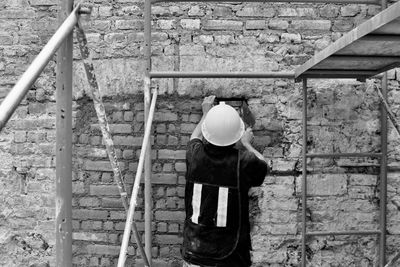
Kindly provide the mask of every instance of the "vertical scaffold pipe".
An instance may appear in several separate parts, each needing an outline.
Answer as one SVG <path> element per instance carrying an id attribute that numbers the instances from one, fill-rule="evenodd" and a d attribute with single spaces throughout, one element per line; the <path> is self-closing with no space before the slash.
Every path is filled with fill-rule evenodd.
<path id="1" fill-rule="evenodd" d="M 147 145 L 145 160 L 144 175 L 144 186 L 145 184 L 144 192 L 145 212 L 144 217 L 145 225 L 145 250 L 151 267 L 152 261 L 152 205 L 152 201 L 151 164 L 151 150 L 150 139 Z M 150 99 L 151 81 L 150 77 L 151 65 L 151 0 L 145 0 L 145 4 L 144 17 L 145 21 L 144 30 L 145 55 L 146 67 L 144 77 L 144 112 L 145 122 L 148 123 L 149 113 Z"/>
<path id="2" fill-rule="evenodd" d="M 380 232 L 381 230 L 379 246 L 380 261 L 379 266 L 384 266 L 386 263 L 386 231 L 387 217 L 386 213 L 387 203 L 387 113 L 382 103 L 381 106 L 381 152 L 382 154 L 380 164 Z M 387 100 L 387 81 L 388 79 L 387 72 L 385 72 L 381 81 L 382 85 L 382 90 L 381 92 L 385 100 Z M 381 9 L 383 10 L 387 8 L 388 2 L 387 0 L 381 0 Z"/>
<path id="3" fill-rule="evenodd" d="M 56 266 L 64 267 L 68 267 L 72 266 L 72 87 L 73 47 L 73 37 L 72 33 L 73 27 L 76 22 L 76 17 L 74 16 L 72 28 L 68 27 L 65 33 L 67 37 L 61 45 L 57 54 L 57 70 L 56 93 L 56 216 Z M 60 25 L 68 17 L 72 10 L 74 0 L 62 0 L 60 3 L 60 9 L 58 18 Z"/>
<path id="4" fill-rule="evenodd" d="M 380 165 L 380 232 L 381 230 L 380 239 L 380 243 L 379 247 L 380 253 L 380 262 L 379 266 L 384 266 L 386 263 L 386 231 L 387 217 L 386 212 L 387 206 L 387 112 L 385 108 L 383 103 L 381 103 L 381 153 L 382 153 Z M 382 82 L 382 89 L 381 93 L 385 101 L 387 101 L 387 73 L 385 73 Z"/>
<path id="5" fill-rule="evenodd" d="M 306 252 L 306 225 L 307 191 L 307 156 L 306 158 L 307 152 L 307 79 L 303 77 L 303 86 L 302 90 L 303 98 L 303 104 L 302 125 L 303 129 L 302 144 L 303 148 L 302 153 L 302 252 L 301 256 L 302 262 L 302 267 L 306 267 L 306 261 L 307 257 Z"/>
<path id="6" fill-rule="evenodd" d="M 88 82 L 91 89 L 91 95 L 95 108 L 106 149 L 114 175 L 114 180 L 118 188 L 123 206 L 126 212 L 129 210 L 128 202 L 128 197 L 122 174 L 119 166 L 113 141 L 110 132 L 110 128 L 108 122 L 99 87 L 95 73 L 92 59 L 87 44 L 87 39 L 80 22 L 78 22 L 76 34 L 81 54 L 84 64 L 84 66 Z M 143 258 L 145 266 L 150 266 L 143 247 L 137 228 L 136 223 L 132 221 L 132 227 L 135 239 L 140 252 Z"/>
<path id="7" fill-rule="evenodd" d="M 148 120 L 146 124 L 145 130 L 140 156 L 133 187 L 131 197 L 130 204 L 126 221 L 122 243 L 118 261 L 118 267 L 124 267 L 126 259 L 127 251 L 130 237 L 130 233 L 136 205 L 137 203 L 137 197 L 140 184 L 141 177 L 143 170 L 145 157 L 145 153 L 148 145 L 151 134 L 152 121 L 153 121 L 155 106 L 157 98 L 157 92 L 158 91 L 154 90 L 150 107 Z"/>

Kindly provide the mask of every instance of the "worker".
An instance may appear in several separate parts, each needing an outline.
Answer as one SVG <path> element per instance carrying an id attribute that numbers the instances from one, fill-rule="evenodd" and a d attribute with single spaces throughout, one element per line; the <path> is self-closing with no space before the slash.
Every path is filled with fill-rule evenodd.
<path id="1" fill-rule="evenodd" d="M 222 102 L 218 105 L 213 106 L 215 96 L 207 96 L 202 103 L 203 116 L 193 132 L 187 147 L 186 160 L 187 168 L 185 194 L 185 206 L 186 216 L 183 233 L 182 255 L 185 267 L 207 266 L 226 267 L 246 267 L 251 265 L 251 259 L 250 252 L 251 248 L 248 191 L 250 187 L 261 185 L 269 171 L 269 167 L 263 155 L 253 148 L 251 142 L 254 136 L 250 127 L 245 131 L 245 126 L 237 111 L 232 107 Z M 235 144 L 240 141 L 244 148 L 240 150 L 235 148 Z"/>

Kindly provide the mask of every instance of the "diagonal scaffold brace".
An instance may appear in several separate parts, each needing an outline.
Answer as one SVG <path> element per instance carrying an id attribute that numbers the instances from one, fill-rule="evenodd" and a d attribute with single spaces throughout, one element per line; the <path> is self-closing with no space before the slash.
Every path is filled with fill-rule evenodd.
<path id="1" fill-rule="evenodd" d="M 376 84 L 372 84 L 369 86 L 372 86 L 375 90 L 377 93 L 384 108 L 386 109 L 388 116 L 399 135 L 400 135 L 400 125 L 396 119 L 394 114 L 391 110 L 388 103 L 387 102 L 381 91 Z"/>
<path id="2" fill-rule="evenodd" d="M 396 254 L 384 267 L 393 267 L 397 266 L 395 264 L 400 258 L 400 252 Z"/>
<path id="3" fill-rule="evenodd" d="M 157 97 L 157 88 L 153 92 L 149 113 L 146 124 L 145 129 L 139 161 L 135 177 L 134 184 L 132 191 L 129 209 L 127 216 L 121 247 L 117 266 L 121 267 L 125 266 L 127 251 L 129 240 L 129 234 L 133 225 L 133 221 L 135 209 L 137 202 L 137 197 L 144 166 L 146 151 L 149 145 L 149 141 L 151 136 L 151 130 L 154 114 Z M 147 87 L 150 83 L 149 79 L 145 79 L 145 86 Z"/>
<path id="4" fill-rule="evenodd" d="M 119 166 L 110 130 L 100 92 L 98 83 L 96 77 L 92 60 L 87 44 L 87 39 L 79 20 L 76 26 L 77 29 L 76 34 L 86 74 L 91 90 L 91 95 L 97 115 L 106 148 L 114 175 L 114 180 L 118 188 L 125 211 L 129 212 L 128 197 L 122 175 Z M 150 265 L 144 249 L 142 245 L 140 237 L 138 233 L 137 227 L 134 221 L 132 221 L 132 228 L 135 238 L 138 247 L 142 256 L 145 266 L 149 267 Z"/>

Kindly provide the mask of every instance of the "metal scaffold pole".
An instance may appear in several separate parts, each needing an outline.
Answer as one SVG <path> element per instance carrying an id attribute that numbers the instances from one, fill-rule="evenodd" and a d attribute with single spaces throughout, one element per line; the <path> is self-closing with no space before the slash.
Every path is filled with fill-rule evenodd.
<path id="1" fill-rule="evenodd" d="M 307 205 L 306 207 L 307 197 L 307 79 L 304 77 L 302 85 L 303 104 L 302 125 L 302 130 L 303 134 L 302 139 L 302 144 L 303 148 L 302 155 L 302 201 L 302 241 L 301 266 L 304 267 L 306 266 L 306 211 Z"/>
<path id="2" fill-rule="evenodd" d="M 151 171 L 151 149 L 150 138 L 148 141 L 145 157 L 144 178 L 144 186 L 145 212 L 144 216 L 145 222 L 145 251 L 151 267 L 152 261 L 152 257 L 151 253 L 152 249 L 152 194 Z M 144 77 L 144 106 L 145 128 L 148 122 L 150 106 L 150 99 L 151 81 L 150 77 L 151 65 L 151 0 L 146 0 L 145 2 L 144 19 L 145 17 L 144 34 L 145 53 L 146 67 Z"/>
<path id="3" fill-rule="evenodd" d="M 386 215 L 387 195 L 387 135 L 387 112 L 385 107 L 383 103 L 381 103 L 381 152 L 382 156 L 380 162 L 380 233 L 381 231 L 380 237 L 379 248 L 380 262 L 379 266 L 385 266 L 386 262 L 386 229 L 387 219 Z M 385 72 L 381 81 L 382 85 L 381 87 L 382 89 L 381 94 L 387 102 L 387 78 L 388 80 L 387 72 Z M 387 9 L 387 0 L 381 0 L 381 6 L 382 10 Z"/>
<path id="4" fill-rule="evenodd" d="M 387 219 L 386 215 L 387 195 L 387 112 L 385 107 L 383 103 L 381 103 L 381 151 L 382 155 L 380 163 L 380 229 L 381 233 L 380 238 L 380 244 L 379 248 L 380 252 L 380 262 L 379 266 L 384 266 L 386 263 L 386 223 Z M 382 82 L 382 94 L 385 100 L 387 100 L 387 73 L 385 73 Z"/>
<path id="5" fill-rule="evenodd" d="M 73 53 L 73 36 L 71 32 L 61 46 L 57 55 L 56 112 L 56 265 L 62 267 L 72 266 L 72 75 Z M 59 23 L 61 24 L 68 16 L 71 12 L 73 7 L 73 0 L 60 0 Z"/>

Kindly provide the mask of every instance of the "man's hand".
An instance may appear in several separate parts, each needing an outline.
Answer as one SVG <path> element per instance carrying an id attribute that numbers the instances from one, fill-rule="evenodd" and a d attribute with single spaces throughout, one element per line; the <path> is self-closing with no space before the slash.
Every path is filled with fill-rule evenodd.
<path id="1" fill-rule="evenodd" d="M 203 101 L 202 106 L 203 115 L 200 121 L 195 128 L 190 138 L 190 140 L 197 138 L 200 139 L 202 138 L 201 126 L 204 120 L 206 115 L 208 112 L 213 106 L 214 101 L 216 96 L 212 95 L 211 96 L 205 97 Z"/>
<path id="2" fill-rule="evenodd" d="M 244 146 L 249 145 L 251 145 L 252 140 L 253 142 L 254 136 L 252 129 L 250 127 L 248 128 L 247 128 L 245 132 L 243 134 L 241 138 L 241 142 Z"/>
<path id="3" fill-rule="evenodd" d="M 203 101 L 202 106 L 203 115 L 207 114 L 209 110 L 213 107 L 213 104 L 215 99 L 215 95 L 210 95 L 212 96 L 205 97 Z"/>
<path id="4" fill-rule="evenodd" d="M 254 153 L 256 157 L 263 161 L 267 162 L 266 160 L 261 153 L 256 150 L 251 144 L 254 138 L 254 135 L 252 130 L 249 126 L 249 129 L 248 127 L 242 136 L 241 141 L 241 142 L 246 149 L 250 152 Z"/>

